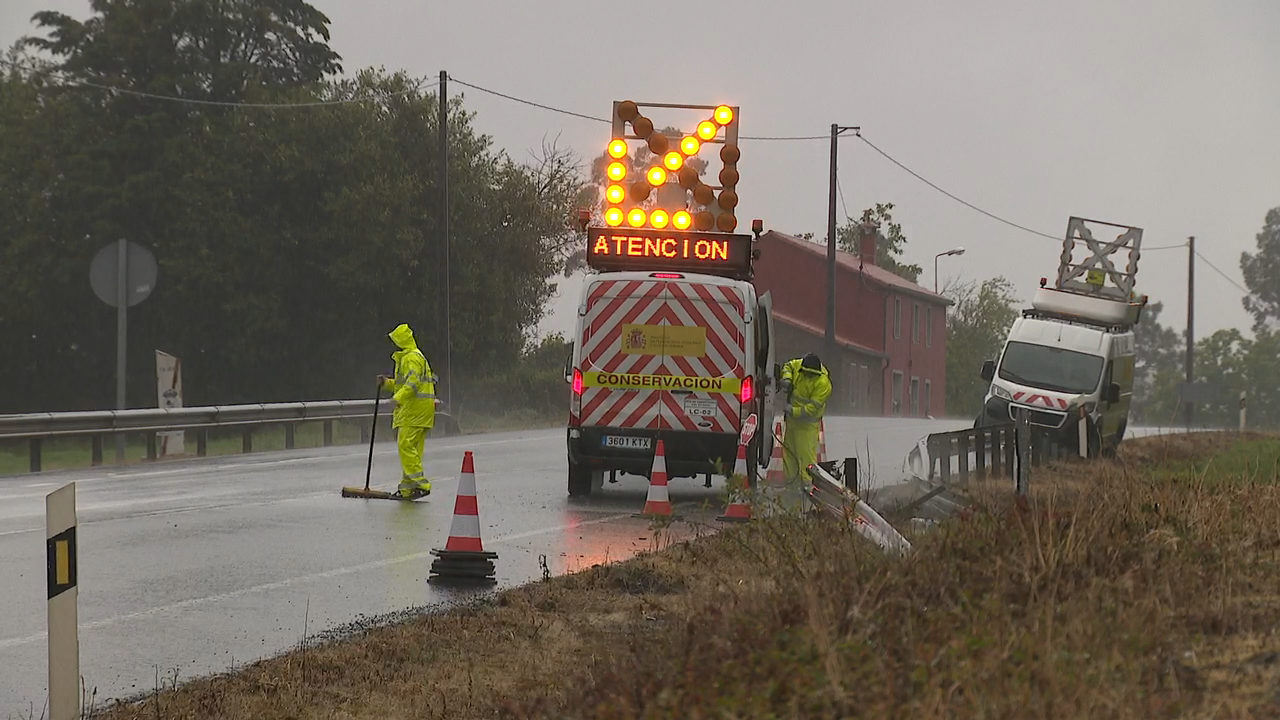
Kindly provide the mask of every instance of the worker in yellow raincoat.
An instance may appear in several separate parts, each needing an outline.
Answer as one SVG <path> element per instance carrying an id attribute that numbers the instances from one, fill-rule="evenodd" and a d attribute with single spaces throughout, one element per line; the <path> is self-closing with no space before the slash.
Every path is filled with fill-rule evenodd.
<path id="1" fill-rule="evenodd" d="M 424 355 L 417 346 L 411 328 L 406 324 L 401 324 L 388 334 L 390 338 L 400 349 L 392 354 L 395 370 L 395 378 L 379 375 L 378 380 L 383 390 L 391 394 L 394 406 L 393 417 L 393 428 L 397 429 L 397 446 L 402 469 L 399 491 L 402 496 L 415 497 L 430 494 L 431 485 L 423 470 L 422 457 L 426 434 L 434 426 L 435 412 L 435 383 L 438 381 Z"/>
<path id="2" fill-rule="evenodd" d="M 807 485 L 808 476 L 805 470 L 809 464 L 816 463 L 819 438 L 819 424 L 824 416 L 828 400 L 832 392 L 832 386 L 828 372 L 816 354 L 810 353 L 803 357 L 790 360 L 781 369 L 781 389 L 787 402 L 783 443 L 784 467 L 786 477 L 789 482 L 800 482 Z"/>

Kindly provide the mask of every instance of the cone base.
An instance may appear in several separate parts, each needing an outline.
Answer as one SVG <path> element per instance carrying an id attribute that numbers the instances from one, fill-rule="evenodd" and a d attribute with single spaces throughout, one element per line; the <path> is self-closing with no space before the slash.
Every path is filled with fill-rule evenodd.
<path id="1" fill-rule="evenodd" d="M 441 582 L 496 583 L 494 560 L 498 554 L 491 552 L 453 551 L 434 549 L 429 552 L 438 558 L 432 562 L 428 582 Z"/>
<path id="2" fill-rule="evenodd" d="M 639 512 L 635 513 L 632 513 L 631 517 L 639 519 L 667 519 L 675 521 L 682 520 L 683 516 L 678 514 L 647 512 Z"/>
<path id="3" fill-rule="evenodd" d="M 748 522 L 752 520 L 751 516 L 731 515 L 725 515 L 715 518 L 721 522 Z"/>

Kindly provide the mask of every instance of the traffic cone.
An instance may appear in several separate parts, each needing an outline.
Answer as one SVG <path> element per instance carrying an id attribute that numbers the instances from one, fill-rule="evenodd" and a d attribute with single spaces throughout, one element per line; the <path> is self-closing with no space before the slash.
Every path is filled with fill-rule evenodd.
<path id="1" fill-rule="evenodd" d="M 632 517 L 641 517 L 648 518 L 659 517 L 678 518 L 673 513 L 669 497 L 665 459 L 664 442 L 660 437 L 657 442 L 645 506 L 640 513 L 634 513 Z"/>
<path id="2" fill-rule="evenodd" d="M 824 462 L 826 459 L 825 428 L 824 419 L 819 422 L 819 441 L 816 462 Z"/>
<path id="3" fill-rule="evenodd" d="M 720 521 L 727 522 L 742 522 L 751 520 L 752 513 L 750 504 L 741 500 L 734 491 L 730 481 L 730 498 L 724 514 L 716 519 Z M 752 489 L 746 479 L 747 471 L 746 446 L 740 442 L 738 450 L 737 458 L 733 472 L 733 476 L 743 478 L 743 486 L 740 493 L 750 493 Z"/>
<path id="4" fill-rule="evenodd" d="M 466 451 L 464 455 L 452 522 L 445 549 L 431 549 L 431 554 L 437 556 L 430 569 L 429 582 L 436 580 L 475 581 L 485 583 L 496 583 L 494 560 L 498 557 L 496 553 L 483 551 L 473 456 L 472 451 Z"/>
<path id="5" fill-rule="evenodd" d="M 775 424 L 774 433 L 775 437 L 773 450 L 765 479 L 769 485 L 780 487 L 786 485 L 786 479 L 782 445 L 783 431 L 783 422 L 779 419 Z"/>

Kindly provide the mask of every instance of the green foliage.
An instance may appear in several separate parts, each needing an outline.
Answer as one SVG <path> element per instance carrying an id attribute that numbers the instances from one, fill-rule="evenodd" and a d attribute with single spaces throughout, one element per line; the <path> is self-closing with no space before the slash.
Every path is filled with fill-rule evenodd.
<path id="1" fill-rule="evenodd" d="M 1246 390 L 1248 401 L 1247 425 L 1252 429 L 1280 429 L 1280 339 L 1280 333 L 1263 328 L 1251 340 L 1235 329 L 1220 330 L 1197 342 L 1195 352 L 1195 379 L 1211 386 L 1216 390 L 1213 402 L 1195 405 L 1193 419 L 1196 426 L 1235 428 L 1239 424 L 1239 393 Z M 1149 411 L 1143 419 L 1145 423 L 1168 426 L 1182 423 L 1182 409 L 1178 400 L 1178 389 L 1186 377 L 1179 366 L 1162 369 L 1155 377 Z"/>
<path id="2" fill-rule="evenodd" d="M 1164 308 L 1162 302 L 1150 302 L 1143 311 L 1141 320 L 1134 329 L 1136 351 L 1133 398 L 1130 410 L 1130 425 L 1159 423 L 1168 417 L 1161 418 L 1156 406 L 1166 390 L 1171 378 L 1181 377 L 1185 354 L 1185 331 L 1180 333 L 1160 323 L 1159 318 Z"/>
<path id="3" fill-rule="evenodd" d="M 919 265 L 902 263 L 899 259 L 904 252 L 907 239 L 900 224 L 894 221 L 891 212 L 894 207 L 894 203 L 876 203 L 873 207 L 865 209 L 858 223 L 852 221 L 837 227 L 837 242 L 840 249 L 855 255 L 860 255 L 859 236 L 859 223 L 873 223 L 879 228 L 887 228 L 887 233 L 877 230 L 876 253 L 875 261 L 877 265 L 914 283 L 917 281 L 923 269 Z"/>
<path id="4" fill-rule="evenodd" d="M 442 365 L 437 97 L 406 74 L 367 70 L 348 80 L 325 80 L 340 59 L 322 43 L 328 21 L 306 3 L 286 0 L 265 3 L 151 0 L 141 3 L 96 2 L 92 19 L 81 23 L 54 13 L 40 16 L 50 38 L 23 44 L 55 53 L 66 73 L 100 84 L 183 97 L 268 103 L 310 103 L 368 97 L 367 101 L 278 109 L 235 108 L 167 102 L 53 83 L 32 57 L 0 79 L 0 228 L 0 333 L 7 350 L 0 358 L 0 412 L 107 408 L 113 396 L 114 310 L 93 296 L 87 280 L 88 264 L 100 247 L 123 236 L 152 249 L 160 268 L 156 289 L 147 301 L 130 309 L 130 406 L 155 406 L 153 350 L 172 352 L 182 359 L 188 404 L 278 401 L 371 396 L 374 375 L 388 371 L 393 347 L 386 335 L 399 322 L 409 322 L 433 365 Z M 474 117 L 456 96 L 450 103 L 450 261 L 453 397 L 461 402 L 526 357 L 526 346 L 555 288 L 549 284 L 579 234 L 567 224 L 585 183 L 571 154 L 551 147 L 533 163 L 516 163 L 472 127 Z"/>
<path id="5" fill-rule="evenodd" d="M 1241 253 L 1241 268 L 1245 283 L 1251 294 L 1243 298 L 1244 307 L 1255 317 L 1254 330 L 1266 327 L 1280 328 L 1280 206 L 1268 210 L 1263 228 L 1256 236 L 1257 254 Z"/>
<path id="6" fill-rule="evenodd" d="M 942 292 L 955 303 L 947 317 L 946 407 L 950 416 L 975 417 L 980 411 L 987 384 L 979 375 L 984 360 L 997 358 L 1010 328 L 1018 316 L 1017 303 L 1011 282 L 1001 275 L 979 283 L 972 281 L 956 283 Z"/>

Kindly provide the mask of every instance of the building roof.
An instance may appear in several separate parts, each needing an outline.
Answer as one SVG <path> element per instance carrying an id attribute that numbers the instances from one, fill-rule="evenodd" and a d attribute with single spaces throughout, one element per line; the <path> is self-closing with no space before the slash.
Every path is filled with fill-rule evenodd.
<path id="1" fill-rule="evenodd" d="M 949 306 L 955 303 L 952 300 L 899 276 L 884 268 L 871 263 L 863 264 L 858 256 L 837 248 L 836 257 L 838 266 L 849 272 L 860 273 L 868 280 L 892 290 L 913 295 L 937 305 Z M 776 231 L 772 230 L 764 235 L 771 236 L 788 246 L 826 258 L 827 245 L 808 241 Z"/>
<path id="2" fill-rule="evenodd" d="M 819 337 L 825 337 L 825 329 L 791 316 L 778 312 L 775 307 L 773 314 L 775 320 L 802 330 Z M 836 340 L 839 345 L 851 350 L 878 358 L 888 357 L 883 351 L 871 348 L 852 341 L 845 336 L 837 333 Z"/>

